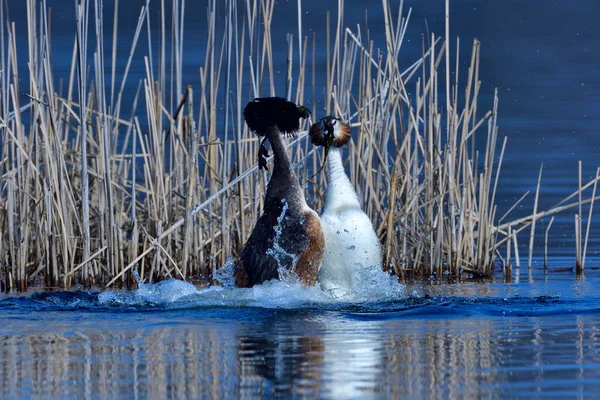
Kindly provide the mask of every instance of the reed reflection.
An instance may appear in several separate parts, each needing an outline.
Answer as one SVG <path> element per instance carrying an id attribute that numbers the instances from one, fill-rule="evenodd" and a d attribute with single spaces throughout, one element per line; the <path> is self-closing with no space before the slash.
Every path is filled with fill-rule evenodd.
<path id="1" fill-rule="evenodd" d="M 68 324 L 47 322 L 48 333 L 33 332 L 0 336 L 0 398 L 11 398 L 56 396 L 67 393 L 83 398 L 125 395 L 135 398 L 246 398 L 259 396 L 282 397 L 298 396 L 339 398 L 464 397 L 481 397 L 551 390 L 564 390 L 583 395 L 599 387 L 600 343 L 597 333 L 598 318 L 574 316 L 541 319 L 531 318 L 382 319 L 380 315 L 289 311 L 285 312 L 268 312 L 266 317 L 240 321 L 147 322 L 111 332 L 108 323 L 72 331 Z"/>

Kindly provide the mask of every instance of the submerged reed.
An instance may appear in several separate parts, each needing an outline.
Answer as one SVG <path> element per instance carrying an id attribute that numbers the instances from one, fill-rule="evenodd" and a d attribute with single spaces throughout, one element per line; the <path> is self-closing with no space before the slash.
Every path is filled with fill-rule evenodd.
<path id="1" fill-rule="evenodd" d="M 276 95 L 271 29 L 275 0 L 229 1 L 218 7 L 216 0 L 208 1 L 208 37 L 203 65 L 199 67 L 200 87 L 186 87 L 184 72 L 185 0 L 161 1 L 158 24 L 149 13 L 149 1 L 141 8 L 133 38 L 118 37 L 119 2 L 114 2 L 112 50 L 104 49 L 103 0 L 77 0 L 70 75 L 65 86 L 55 87 L 50 33 L 51 20 L 45 0 L 26 0 L 28 87 L 20 87 L 17 34 L 18 26 L 6 19 L 7 0 L 0 0 L 0 277 L 7 290 L 22 290 L 43 280 L 46 286 L 132 285 L 132 267 L 147 282 L 173 277 L 204 284 L 212 282 L 213 271 L 237 256 L 261 211 L 266 179 L 255 163 L 259 143 L 243 123 L 243 107 L 254 97 Z M 359 29 L 344 28 L 344 1 L 338 2 L 336 26 L 328 30 L 326 71 L 317 70 L 315 37 L 311 49 L 298 18 L 297 42 L 289 33 L 285 94 L 293 102 L 305 104 L 305 93 L 311 93 L 315 107 L 316 75 L 326 76 L 326 112 L 339 116 L 356 128 L 347 159 L 350 176 L 382 242 L 386 267 L 402 278 L 449 274 L 457 278 L 464 272 L 489 276 L 502 246 L 507 245 L 506 267 L 510 267 L 510 241 L 518 261 L 517 234 L 531 224 L 531 239 L 539 218 L 593 201 L 598 177 L 578 189 L 578 202 L 539 212 L 535 205 L 531 217 L 505 222 L 496 215 L 496 190 L 507 139 L 498 139 L 498 99 L 495 94 L 492 111 L 479 111 L 479 42 L 473 41 L 466 85 L 459 82 L 459 40 L 451 55 L 447 0 L 445 36 L 424 39 L 422 56 L 404 71 L 398 62 L 410 14 L 384 0 L 385 48 L 379 53 Z M 305 182 L 322 163 L 322 154 L 311 147 L 305 129 L 289 145 L 299 175 Z M 305 187 L 313 208 L 320 210 L 324 198 L 326 178 L 322 173 Z M 130 50 L 124 70 L 117 70 L 117 41 L 130 40 Z M 137 83 L 129 75 L 133 60 L 144 57 L 145 77 Z M 132 103 L 124 104 L 124 93 L 138 87 Z M 593 186 L 592 199 L 581 199 L 582 191 Z M 486 135 L 485 147 L 478 146 L 477 135 Z M 584 268 L 588 226 L 582 260 L 577 263 Z M 140 48 L 140 38 L 145 35 L 148 48 Z M 456 80 L 450 80 L 453 63 Z M 28 93 L 25 105 L 21 93 Z"/>

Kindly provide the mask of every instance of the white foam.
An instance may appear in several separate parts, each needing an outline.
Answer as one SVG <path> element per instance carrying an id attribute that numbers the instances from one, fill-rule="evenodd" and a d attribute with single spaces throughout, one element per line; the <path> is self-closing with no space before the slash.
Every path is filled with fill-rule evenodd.
<path id="1" fill-rule="evenodd" d="M 111 306 L 155 306 L 165 308 L 184 308 L 221 306 L 230 307 L 246 306 L 251 307 L 292 309 L 299 308 L 310 308 L 339 303 L 355 303 L 374 302 L 405 298 L 404 285 L 400 284 L 395 277 L 376 268 L 357 268 L 354 279 L 356 283 L 354 292 L 341 294 L 322 291 L 319 285 L 308 287 L 304 285 L 293 275 L 286 276 L 284 280 L 272 280 L 250 288 L 233 288 L 233 263 L 230 259 L 218 271 L 215 278 L 224 285 L 198 289 L 192 284 L 181 280 L 171 279 L 154 284 L 141 284 L 138 290 L 127 292 L 105 291 L 99 295 L 99 304 Z"/>
<path id="2" fill-rule="evenodd" d="M 250 288 L 246 293 L 247 306 L 251 306 L 267 308 L 283 308 L 288 309 L 312 307 L 332 301 L 331 297 L 316 286 L 309 287 L 302 284 L 296 279 L 292 277 L 288 277 L 285 281 L 274 280 L 268 281 Z"/>
<path id="3" fill-rule="evenodd" d="M 399 283 L 397 277 L 389 273 L 385 272 L 377 266 L 362 267 L 356 268 L 354 272 L 355 291 L 352 295 L 358 300 L 367 301 L 375 301 L 399 299 L 405 297 L 405 286 Z"/>
<path id="4" fill-rule="evenodd" d="M 199 291 L 193 284 L 180 280 L 171 279 L 154 284 L 146 284 L 140 283 L 138 289 L 132 292 L 116 292 L 108 291 L 100 293 L 99 298 L 100 304 L 112 305 L 112 304 L 135 305 L 151 304 L 158 305 L 167 305 L 181 301 L 185 297 L 199 293 Z"/>

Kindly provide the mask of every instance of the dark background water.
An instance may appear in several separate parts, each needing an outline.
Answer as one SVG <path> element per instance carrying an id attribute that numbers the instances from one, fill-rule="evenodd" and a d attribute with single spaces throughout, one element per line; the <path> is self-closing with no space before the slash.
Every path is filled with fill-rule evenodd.
<path id="1" fill-rule="evenodd" d="M 546 210 L 577 189 L 578 161 L 583 161 L 583 182 L 593 178 L 598 166 L 597 151 L 600 140 L 598 128 L 600 121 L 600 76 L 596 71 L 600 61 L 600 25 L 596 22 L 600 11 L 600 3 L 592 0 L 560 1 L 491 1 L 451 0 L 451 48 L 456 48 L 455 37 L 461 38 L 461 55 L 460 72 L 463 84 L 473 37 L 481 40 L 481 77 L 480 110 L 490 109 L 494 90 L 498 88 L 500 103 L 499 120 L 500 136 L 507 136 L 508 140 L 498 193 L 499 216 L 529 189 L 532 193 L 512 215 L 516 217 L 531 214 L 539 166 L 545 163 L 538 210 Z M 408 66 L 420 56 L 422 35 L 429 38 L 428 32 L 444 35 L 444 2 L 440 0 L 408 1 L 404 2 L 405 15 L 412 8 L 411 19 L 401 54 L 401 65 Z M 188 1 L 186 5 L 183 80 L 183 84 L 199 85 L 199 67 L 203 65 L 206 39 L 206 6 L 204 1 Z M 73 0 L 47 0 L 47 5 L 52 8 L 52 32 L 53 62 L 56 79 L 68 79 L 75 26 Z M 272 29 L 278 94 L 284 92 L 285 72 L 286 33 L 293 33 L 297 43 L 297 1 L 276 1 Z M 346 0 L 344 25 L 355 31 L 359 23 L 364 34 L 367 26 L 375 48 L 384 48 L 382 4 L 365 0 Z M 317 45 L 316 61 L 320 72 L 325 68 L 325 18 L 327 10 L 332 12 L 332 25 L 336 20 L 337 2 L 306 0 L 302 2 L 303 36 L 315 34 Z M 144 0 L 120 1 L 117 75 L 122 73 L 141 6 L 145 4 Z M 550 237 L 550 256 L 574 256 L 574 209 L 557 216 Z M 139 80 L 145 76 L 142 56 L 148 54 L 144 33 L 137 48 L 126 96 L 132 97 Z M 17 31 L 20 36 L 19 56 L 22 80 L 26 84 L 26 25 L 17 22 Z M 113 1 L 105 0 L 104 4 L 105 30 L 107 50 L 111 47 Z M 597 256 L 600 250 L 600 226 L 594 217 L 588 255 Z M 25 2 L 9 1 L 9 17 L 16 22 L 25 21 Z M 323 110 L 325 78 L 317 75 L 316 110 Z M 542 236 L 549 217 L 539 222 L 536 246 L 539 255 L 543 246 Z M 161 2 L 153 1 L 150 5 L 150 16 L 157 20 Z M 392 14 L 396 17 L 399 1 L 392 1 Z M 170 19 L 170 2 L 167 2 L 167 14 Z M 239 1 L 241 14 L 244 3 Z M 521 240 L 521 245 L 526 246 L 527 240 Z M 296 48 L 294 62 L 298 62 Z"/>

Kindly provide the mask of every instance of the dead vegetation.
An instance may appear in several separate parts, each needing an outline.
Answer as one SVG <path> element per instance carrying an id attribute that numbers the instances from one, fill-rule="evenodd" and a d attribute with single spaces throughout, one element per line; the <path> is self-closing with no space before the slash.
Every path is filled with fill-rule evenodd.
<path id="1" fill-rule="evenodd" d="M 530 217 L 511 221 L 497 214 L 496 191 L 507 141 L 498 132 L 498 100 L 495 96 L 492 110 L 479 111 L 479 44 L 476 39 L 469 48 L 471 55 L 466 82 L 458 82 L 460 41 L 450 43 L 448 25 L 444 35 L 424 38 L 422 55 L 406 70 L 398 62 L 410 14 L 384 0 L 385 42 L 367 41 L 360 30 L 343 26 L 343 1 L 337 6 L 335 23 L 329 14 L 322 21 L 328 26 L 326 70 L 317 69 L 315 37 L 305 36 L 299 20 L 295 36 L 288 35 L 286 94 L 275 93 L 271 23 L 275 0 L 231 1 L 217 8 L 216 1 L 208 1 L 208 34 L 203 65 L 199 65 L 200 87 L 187 87 L 182 74 L 187 65 L 182 45 L 186 30 L 183 22 L 184 0 L 160 1 L 161 19 L 154 22 L 147 5 L 141 8 L 134 37 L 118 37 L 118 7 L 110 12 L 114 16 L 112 37 L 104 29 L 103 0 L 78 0 L 69 77 L 54 77 L 52 60 L 51 21 L 45 0 L 27 0 L 27 21 L 8 21 L 6 0 L 0 0 L 0 268 L 0 278 L 8 289 L 24 290 L 42 279 L 46 286 L 130 285 L 132 267 L 148 282 L 171 277 L 202 283 L 211 282 L 213 270 L 237 255 L 261 209 L 267 175 L 256 167 L 257 142 L 243 122 L 243 107 L 253 97 L 282 95 L 299 104 L 312 105 L 303 95 L 312 91 L 314 100 L 317 76 L 326 80 L 326 113 L 337 115 L 353 125 L 354 137 L 347 158 L 351 178 L 384 246 L 385 266 L 400 276 L 459 275 L 463 272 L 489 276 L 497 259 L 504 263 L 506 275 L 517 250 L 517 235 L 529 227 L 532 239 L 537 219 L 574 207 L 594 201 L 597 178 L 581 186 L 573 196 L 549 211 L 537 210 L 537 197 Z M 307 181 L 322 163 L 322 153 L 312 148 L 303 129 L 288 145 L 313 207 L 320 211 L 325 191 L 325 173 Z M 129 41 L 130 50 L 125 70 L 116 70 L 117 42 Z M 144 57 L 145 76 L 140 82 L 130 79 L 131 61 Z M 17 48 L 16 37 L 26 30 L 28 49 Z M 29 87 L 20 87 L 24 61 L 28 64 Z M 124 92 L 136 92 L 134 102 L 123 103 Z M 142 35 L 157 46 L 140 47 L 138 41 Z M 476 146 L 476 135 L 487 137 L 485 147 Z M 579 265 L 584 267 L 586 246 L 582 246 Z M 578 242 L 583 243 L 581 222 L 578 218 Z M 165 20 L 165 7 L 171 7 L 172 20 Z M 581 198 L 583 191 L 593 189 L 590 199 Z M 55 86 L 59 78 L 66 80 L 59 88 Z M 224 23 L 217 23 L 217 11 Z M 21 93 L 28 93 L 23 105 Z"/>

